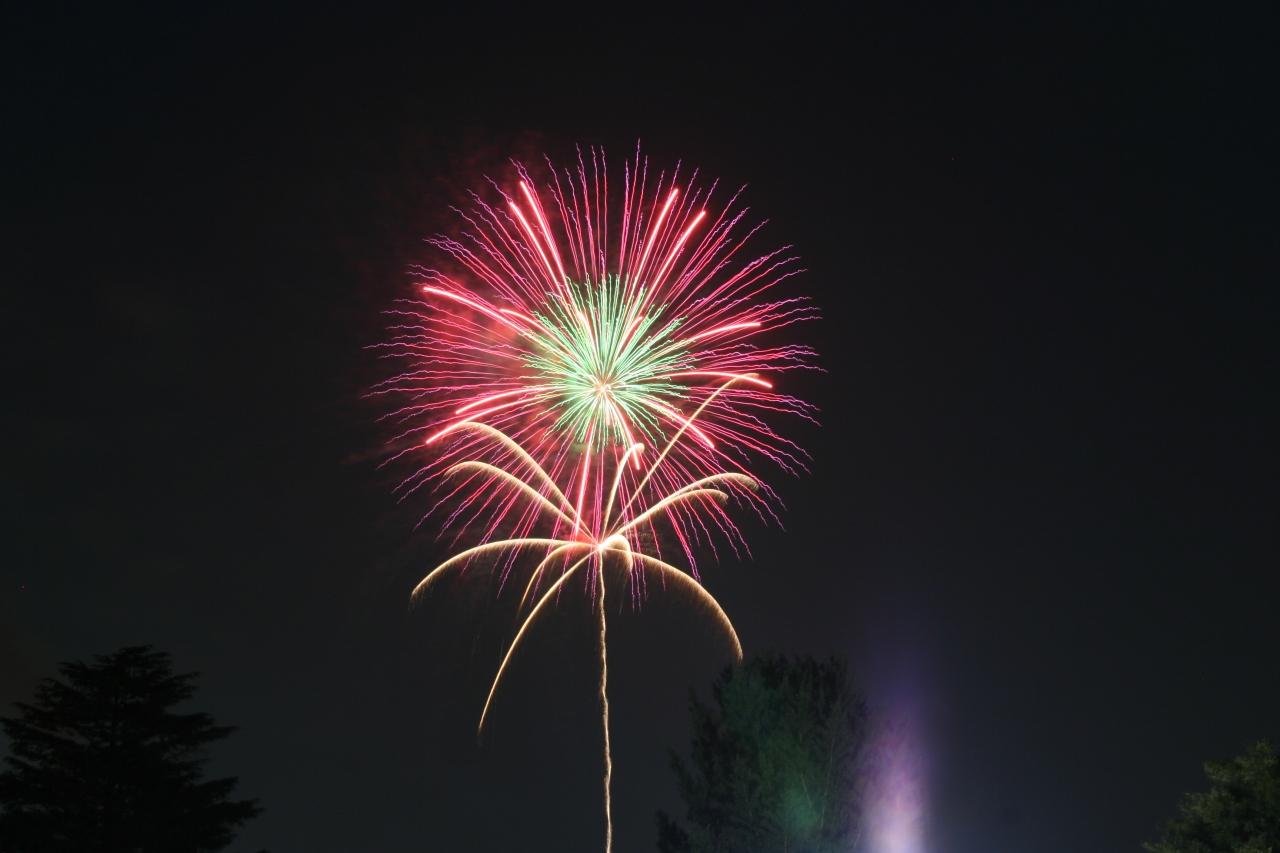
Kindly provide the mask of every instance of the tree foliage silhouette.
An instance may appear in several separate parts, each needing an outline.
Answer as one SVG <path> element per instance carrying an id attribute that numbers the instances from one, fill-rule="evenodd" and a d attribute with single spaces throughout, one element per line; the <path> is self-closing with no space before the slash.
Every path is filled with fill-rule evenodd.
<path id="1" fill-rule="evenodd" d="M 1144 845 L 1152 853 L 1280 853 L 1280 756 L 1267 741 L 1262 741 L 1253 745 L 1242 755 L 1227 761 L 1206 763 L 1205 772 L 1210 784 L 1209 791 L 1187 794 L 1180 805 L 1179 815 L 1167 825 L 1162 841 Z"/>
<path id="2" fill-rule="evenodd" d="M 820 663 L 811 658 L 762 657 L 724 671 L 712 689 L 712 707 L 693 697 L 691 703 L 694 733 L 689 763 L 673 754 L 672 760 L 687 812 L 684 826 L 662 813 L 658 815 L 660 853 L 824 853 L 849 850 L 857 835 L 861 786 L 859 778 L 866 724 L 865 708 L 851 688 L 845 666 L 835 659 Z"/>
<path id="3" fill-rule="evenodd" d="M 207 713 L 178 713 L 173 708 L 193 697 L 196 674 L 174 674 L 169 656 L 145 646 L 125 648 L 89 662 L 71 662 L 60 665 L 61 677 L 42 680 L 31 703 L 18 703 L 16 716 L 0 718 L 10 749 L 0 781 L 0 849 L 6 853 L 198 853 L 221 850 L 231 842 L 238 827 L 261 811 L 254 800 L 230 800 L 237 778 L 202 779 L 206 747 L 234 732 L 232 727 L 216 725 Z"/>

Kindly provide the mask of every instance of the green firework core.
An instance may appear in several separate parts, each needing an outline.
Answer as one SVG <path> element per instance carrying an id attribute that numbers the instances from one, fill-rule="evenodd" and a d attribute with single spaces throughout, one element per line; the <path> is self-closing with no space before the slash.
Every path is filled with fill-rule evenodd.
<path id="1" fill-rule="evenodd" d="M 690 368 L 692 362 L 686 344 L 676 337 L 681 319 L 661 321 L 663 306 L 646 307 L 646 291 L 628 289 L 617 276 L 607 276 L 600 282 L 568 283 L 565 294 L 550 295 L 542 310 L 534 313 L 539 326 L 528 334 L 534 345 L 524 360 L 543 399 L 560 413 L 554 427 L 570 432 L 578 442 L 590 441 L 594 448 L 637 441 L 656 442 L 660 421 L 677 417 L 676 404 L 684 398 L 687 387 L 672 376 Z"/>

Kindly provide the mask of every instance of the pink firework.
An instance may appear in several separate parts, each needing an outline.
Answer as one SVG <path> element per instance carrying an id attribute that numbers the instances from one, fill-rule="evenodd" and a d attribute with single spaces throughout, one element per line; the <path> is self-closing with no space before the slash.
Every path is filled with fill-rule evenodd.
<path id="1" fill-rule="evenodd" d="M 813 420 L 812 406 L 776 389 L 781 375 L 813 366 L 809 347 L 781 342 L 787 328 L 816 314 L 805 297 L 781 295 L 778 285 L 801 270 L 787 246 L 760 254 L 747 248 L 764 223 L 748 223 L 737 193 L 717 204 L 715 183 L 700 188 L 695 174 L 653 172 L 639 153 L 621 169 L 621 193 L 610 182 L 603 152 L 592 149 L 565 170 L 548 163 L 541 183 L 517 162 L 512 186 L 490 181 L 490 193 L 473 195 L 457 235 L 427 241 L 440 253 L 436 266 L 415 268 L 417 297 L 398 306 L 383 355 L 399 364 L 399 373 L 376 386 L 375 393 L 401 400 L 388 417 L 400 426 L 395 459 L 430 451 L 399 487 L 409 495 L 448 470 L 452 475 L 433 506 L 445 513 L 445 529 L 482 541 L 528 534 L 540 520 L 540 508 L 513 489 L 493 488 L 492 469 L 517 470 L 523 465 L 506 445 L 495 446 L 469 425 L 484 424 L 510 437 L 566 494 L 575 511 L 555 520 L 551 536 L 598 540 L 616 518 L 709 476 L 748 472 L 761 459 L 793 472 L 804 467 L 805 452 L 773 430 L 766 420 L 779 412 Z M 735 551 L 746 546 L 722 504 L 676 504 L 661 515 L 696 577 L 695 551 L 722 533 Z M 772 491 L 741 486 L 744 480 L 726 479 L 725 488 L 764 515 L 771 515 Z M 629 528 L 635 550 L 660 550 L 656 518 Z M 489 467 L 459 467 L 483 455 Z"/>

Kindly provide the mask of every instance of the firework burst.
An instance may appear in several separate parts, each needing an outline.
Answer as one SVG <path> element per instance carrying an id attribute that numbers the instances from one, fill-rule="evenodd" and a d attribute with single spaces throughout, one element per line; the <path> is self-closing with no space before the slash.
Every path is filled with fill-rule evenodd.
<path id="1" fill-rule="evenodd" d="M 777 498 L 749 469 L 761 459 L 790 473 L 805 468 L 804 450 L 775 432 L 767 420 L 780 413 L 813 420 L 812 406 L 774 388 L 779 376 L 814 365 L 809 347 L 777 342 L 789 327 L 816 315 L 804 297 L 777 296 L 778 285 L 800 271 L 788 246 L 757 255 L 746 249 L 762 225 L 748 225 L 737 192 L 718 205 L 715 182 L 700 188 L 696 173 L 653 173 L 639 153 L 622 168 L 621 192 L 611 185 L 603 152 L 592 149 L 565 170 L 548 163 L 541 187 L 520 163 L 509 186 L 491 181 L 489 195 L 473 194 L 458 236 L 430 239 L 442 263 L 416 269 L 418 296 L 397 306 L 389 340 L 378 348 L 401 368 L 372 393 L 401 401 L 386 416 L 399 427 L 392 459 L 421 459 L 398 487 L 403 499 L 432 483 L 441 486 L 429 511 L 439 511 L 445 532 L 477 541 L 430 571 L 414 591 L 420 596 L 441 576 L 482 559 L 499 568 L 504 585 L 526 553 L 540 557 L 525 581 L 520 610 L 528 609 L 494 677 L 479 720 L 483 730 L 504 673 L 530 627 L 575 577 L 598 605 L 601 664 L 600 694 L 605 748 L 606 852 L 612 846 L 605 598 L 605 566 L 620 566 L 633 597 L 643 595 L 647 577 L 685 590 L 708 607 L 742 656 L 737 634 L 723 609 L 699 582 L 695 552 L 720 540 L 740 552 L 746 545 L 728 510 L 735 502 L 772 517 Z M 687 569 L 670 563 L 663 546 L 678 553 Z"/>
<path id="2" fill-rule="evenodd" d="M 472 208 L 461 212 L 461 234 L 428 240 L 446 264 L 415 269 L 419 297 L 398 306 L 384 354 L 403 367 L 374 391 L 404 401 L 387 416 L 400 427 L 401 455 L 415 455 L 424 443 L 435 451 L 401 483 L 401 494 L 411 494 L 478 449 L 479 436 L 454 428 L 462 422 L 483 422 L 513 437 L 554 479 L 566 482 L 580 516 L 598 523 L 611 466 L 636 442 L 662 448 L 677 431 L 686 435 L 651 478 L 654 491 L 667 493 L 692 480 L 721 471 L 747 472 L 761 458 L 793 473 L 806 467 L 803 449 L 776 433 L 766 419 L 779 413 L 813 419 L 811 406 L 774 388 L 780 375 L 813 366 L 809 347 L 777 342 L 789 325 L 812 318 L 815 310 L 805 298 L 774 296 L 779 284 L 801 270 L 787 246 L 757 255 L 745 250 L 762 225 L 748 225 L 736 193 L 716 207 L 716 185 L 700 189 L 696 173 L 682 180 L 681 170 L 654 175 L 639 154 L 622 169 L 621 194 L 609 183 L 603 154 L 592 150 L 568 170 L 549 167 L 542 189 L 518 163 L 513 188 L 491 183 L 491 196 L 472 195 Z M 447 507 L 446 528 L 483 538 L 532 529 L 537 513 L 510 495 L 495 497 L 479 475 L 456 483 L 434 506 Z M 703 518 L 681 507 L 669 517 L 677 546 L 696 577 L 699 545 L 715 546 L 713 531 L 721 532 L 736 551 L 746 546 L 727 514 L 715 508 Z M 622 504 L 641 501 L 639 461 L 618 483 Z M 774 494 L 768 488 L 740 493 L 760 514 L 771 515 Z M 688 413 L 702 408 L 697 424 Z"/>

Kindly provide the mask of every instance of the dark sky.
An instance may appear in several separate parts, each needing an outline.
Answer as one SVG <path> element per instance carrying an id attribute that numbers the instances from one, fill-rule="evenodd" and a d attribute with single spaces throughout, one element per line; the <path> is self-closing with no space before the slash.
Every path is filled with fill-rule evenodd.
<path id="1" fill-rule="evenodd" d="M 364 347 L 380 339 L 383 309 L 409 288 L 406 265 L 432 258 L 421 237 L 450 223 L 444 208 L 510 155 L 566 157 L 580 141 L 687 163 L 740 184 L 776 239 L 797 245 L 825 320 L 806 330 L 829 372 L 799 389 L 822 406 L 822 428 L 797 431 L 816 461 L 810 477 L 778 480 L 787 529 L 751 529 L 754 560 L 711 568 L 707 580 L 752 649 L 846 654 L 876 706 L 913 721 L 932 853 L 1134 851 L 1199 778 L 1199 763 L 1280 731 L 1276 412 L 1277 133 L 1271 21 L 1219 13 L 1115 12 L 1111 4 L 973 14 L 924 8 L 820 19 L 789 12 L 662 13 L 644 6 L 599 6 L 589 14 L 438 13 L 424 2 L 411 9 L 137 9 L 19 12 L 3 26 L 4 264 L 6 557 L 0 567 L 0 704 L 20 698 L 60 660 L 152 641 L 203 674 L 201 704 L 241 730 L 216 752 L 215 771 L 236 774 L 267 811 L 242 834 L 243 848 L 286 852 L 596 850 L 601 843 L 591 612 L 567 601 L 518 660 L 481 746 L 471 732 L 512 613 L 483 583 L 410 611 L 407 593 L 438 552 L 430 531 L 412 530 L 421 506 L 396 506 L 376 461 L 384 435 L 363 392 L 384 370 Z M 611 629 L 618 850 L 654 849 L 653 810 L 677 804 L 664 753 L 687 742 L 686 696 L 726 663 L 724 646 L 687 604 L 655 600 Z"/>

